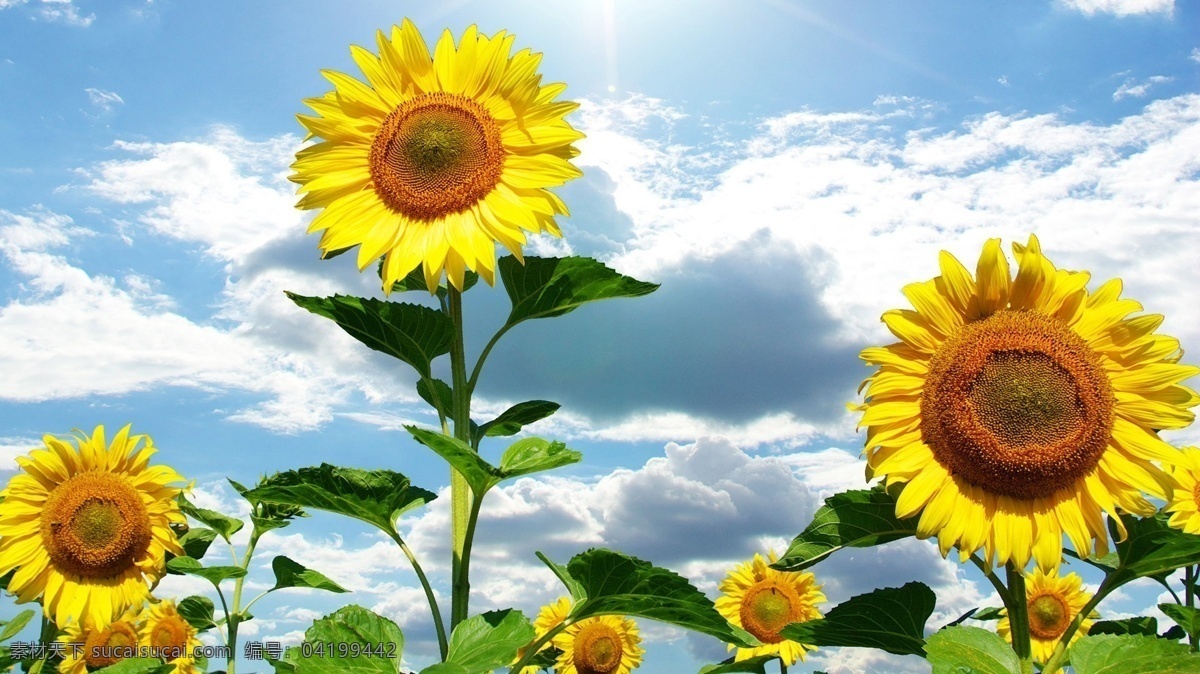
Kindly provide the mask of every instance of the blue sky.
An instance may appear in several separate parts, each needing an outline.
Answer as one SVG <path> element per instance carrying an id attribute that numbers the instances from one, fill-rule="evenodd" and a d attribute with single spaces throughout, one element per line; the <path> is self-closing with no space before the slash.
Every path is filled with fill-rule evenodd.
<path id="1" fill-rule="evenodd" d="M 566 237 L 531 244 L 541 254 L 587 253 L 663 288 L 647 298 L 593 305 L 564 318 L 521 325 L 492 355 L 478 394 L 479 417 L 529 397 L 560 401 L 562 413 L 532 429 L 584 451 L 585 462 L 548 478 L 520 482 L 490 496 L 477 553 L 474 606 L 535 609 L 559 591 L 531 554 L 536 548 L 562 560 L 593 545 L 608 545 L 676 569 L 711 593 L 732 563 L 791 539 L 826 495 L 862 485 L 861 442 L 843 406 L 867 372 L 855 356 L 864 345 L 892 342 L 878 320 L 882 310 L 902 305 L 901 285 L 936 275 L 936 251 L 947 248 L 970 266 L 987 237 L 1023 241 L 1032 230 L 1059 266 L 1090 269 L 1096 282 L 1115 276 L 1194 354 L 1200 341 L 1200 291 L 1192 282 L 1200 253 L 1200 6 L 1169 0 L 1025 0 L 1007 3 L 618 0 L 356 3 L 0 0 L 0 472 L 44 434 L 131 423 L 161 446 L 160 458 L 198 482 L 196 500 L 210 507 L 238 508 L 223 476 L 250 483 L 258 474 L 324 462 L 399 470 L 430 490 L 445 487 L 447 471 L 399 428 L 405 422 L 429 423 L 407 372 L 285 300 L 282 292 L 378 294 L 376 277 L 356 274 L 349 256 L 321 262 L 285 175 L 301 140 L 300 101 L 329 89 L 319 69 L 355 72 L 347 49 L 408 16 L 432 42 L 442 29 L 510 30 L 522 46 L 543 52 L 542 73 L 584 104 L 571 120 L 588 135 L 578 161 L 586 176 L 559 190 L 574 214 L 562 223 Z M 356 590 L 349 598 L 284 592 L 263 601 L 251 636 L 296 639 L 314 617 L 352 600 L 389 615 L 404 626 L 412 666 L 429 663 L 433 639 L 412 574 L 385 540 L 344 520 L 320 514 L 263 540 L 256 580 L 267 586 L 271 554 L 287 554 Z M 816 569 L 834 603 L 871 588 L 919 579 L 936 587 L 942 622 L 991 599 L 973 574 L 937 557 L 932 545 L 910 541 L 844 556 Z M 650 652 L 645 672 L 691 672 L 722 654 L 713 643 L 644 622 Z M 444 501 L 407 523 L 410 540 L 445 592 Z M 479 349 L 505 312 L 505 293 L 483 287 L 468 294 L 468 348 Z M 880 668 L 920 671 L 920 663 L 851 650 L 815 656 L 812 667 L 838 673 Z M 1102 606 L 1110 616 L 1143 613 L 1158 601 L 1154 586 L 1139 586 Z M 163 588 L 183 594 L 204 588 L 173 578 Z M 1188 429 L 1170 439 L 1195 445 L 1200 433 Z"/>

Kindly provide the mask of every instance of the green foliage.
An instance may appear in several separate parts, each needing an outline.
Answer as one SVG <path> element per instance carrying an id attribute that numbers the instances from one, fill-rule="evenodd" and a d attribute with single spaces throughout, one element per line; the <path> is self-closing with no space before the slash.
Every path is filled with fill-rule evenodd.
<path id="1" fill-rule="evenodd" d="M 971 619 L 981 621 L 987 621 L 998 620 L 1005 617 L 1004 609 L 996 607 L 986 607 L 975 612 L 971 617 Z"/>
<path id="2" fill-rule="evenodd" d="M 403 649 L 403 636 L 399 627 L 392 621 L 357 605 L 348 605 L 314 622 L 305 633 L 305 644 L 288 648 L 282 661 L 270 661 L 277 673 L 284 672 L 298 674 L 394 674 L 398 672 Z"/>
<path id="3" fill-rule="evenodd" d="M 184 495 L 180 494 L 177 500 L 181 511 L 186 515 L 208 526 L 218 534 L 228 543 L 233 535 L 243 528 L 244 524 L 240 519 L 230 517 L 216 511 L 197 507 L 189 501 Z"/>
<path id="4" fill-rule="evenodd" d="M 409 479 L 402 474 L 386 470 L 367 470 L 339 467 L 324 463 L 319 466 L 278 473 L 261 481 L 257 487 L 247 492 L 247 497 L 271 503 L 280 503 L 343 514 L 374 525 L 399 540 L 399 534 L 395 526 L 396 520 L 407 511 L 431 501 L 437 496 L 433 493 L 411 485 Z"/>
<path id="5" fill-rule="evenodd" d="M 756 644 L 753 638 L 746 632 L 729 624 L 716 610 L 711 600 L 678 574 L 633 557 L 603 549 L 591 549 L 572 558 L 564 570 L 560 567 L 550 567 L 558 574 L 564 573 L 576 583 L 575 587 L 568 583 L 568 590 L 581 593 L 583 598 L 572 609 L 570 617 L 573 621 L 600 615 L 622 615 L 649 618 L 713 636 L 735 645 L 748 647 Z M 539 553 L 539 558 L 549 561 Z"/>
<path id="6" fill-rule="evenodd" d="M 1110 574 L 1109 583 L 1115 587 L 1140 577 L 1161 577 L 1176 569 L 1193 564 L 1200 558 L 1200 536 L 1187 534 L 1168 525 L 1166 515 L 1161 513 L 1152 517 L 1138 518 L 1123 513 L 1120 517 L 1128 532 L 1128 538 L 1115 544 L 1121 565 Z M 1118 537 L 1118 530 L 1111 518 L 1108 525 L 1115 541 Z"/>
<path id="7" fill-rule="evenodd" d="M 422 267 L 418 265 L 403 278 L 394 282 L 390 292 L 421 291 L 428 291 Z M 462 292 L 466 292 L 478 282 L 479 276 L 477 272 L 465 270 Z M 445 284 L 440 284 L 436 290 L 436 295 L 443 300 L 447 295 L 448 291 Z M 378 266 L 378 271 L 382 281 L 383 265 L 381 260 Z"/>
<path id="8" fill-rule="evenodd" d="M 931 664 L 933 674 L 960 674 L 967 671 L 973 674 L 1020 674 L 1020 661 L 1011 646 L 993 632 L 976 627 L 956 626 L 941 630 L 930 636 L 925 646 L 927 660 Z"/>
<path id="9" fill-rule="evenodd" d="M 774 655 L 762 655 L 737 662 L 731 657 L 718 664 L 704 666 L 699 670 L 699 674 L 734 674 L 738 673 L 767 674 L 766 665 L 779 659 Z"/>
<path id="10" fill-rule="evenodd" d="M 128 658 L 103 668 L 93 670 L 93 674 L 167 674 L 174 671 L 176 666 L 172 664 L 164 664 L 160 658 Z"/>
<path id="11" fill-rule="evenodd" d="M 0 621 L 3 628 L 0 632 L 0 641 L 5 641 L 12 638 L 24 628 L 35 615 L 33 609 L 27 609 L 22 611 L 9 621 Z"/>
<path id="12" fill-rule="evenodd" d="M 204 578 L 216 585 L 225 580 L 240 578 L 247 574 L 246 569 L 236 566 L 203 566 L 198 560 L 188 557 L 175 557 L 167 562 L 166 567 L 169 572 L 180 574 L 192 575 Z"/>
<path id="13" fill-rule="evenodd" d="M 453 418 L 453 393 L 451 387 L 442 380 L 429 377 L 423 377 L 417 381 L 416 388 L 418 395 L 427 403 L 445 417 Z"/>
<path id="14" fill-rule="evenodd" d="M 814 516 L 813 520 L 793 541 L 781 559 L 772 565 L 776 569 L 794 571 L 808 568 L 823 560 L 836 551 L 846 547 L 870 547 L 915 535 L 917 518 L 898 520 L 895 515 L 896 500 L 880 486 L 870 490 L 852 490 L 829 497 Z"/>
<path id="15" fill-rule="evenodd" d="M 1137 635 L 1156 636 L 1158 631 L 1157 619 L 1153 617 L 1134 617 L 1129 619 L 1096 621 L 1088 630 L 1088 634 L 1093 635 L 1109 634 L 1118 635 Z"/>
<path id="16" fill-rule="evenodd" d="M 476 672 L 490 672 L 497 668 L 509 665 L 513 662 L 519 649 L 529 644 L 535 638 L 535 631 L 529 620 L 519 611 L 509 609 L 489 612 L 466 619 L 456 627 L 450 638 L 448 655 L 445 663 L 421 671 L 448 674 L 461 671 L 468 674 Z"/>
<path id="17" fill-rule="evenodd" d="M 178 613 L 193 627 L 199 631 L 205 630 L 217 626 L 214 617 L 214 603 L 209 599 L 202 596 L 189 596 L 179 602 L 177 606 Z"/>
<path id="18" fill-rule="evenodd" d="M 523 265 L 510 255 L 498 260 L 498 270 L 513 307 L 505 325 L 512 326 L 526 320 L 564 315 L 588 302 L 613 298 L 642 296 L 654 292 L 660 285 L 640 281 L 620 274 L 596 260 L 585 257 L 552 258 L 526 257 Z"/>
<path id="19" fill-rule="evenodd" d="M 302 509 L 294 505 L 265 502 L 247 497 L 249 489 L 229 478 L 229 482 L 237 492 L 251 504 L 251 512 L 250 517 L 255 530 L 260 533 L 288 526 L 293 518 L 300 517 L 309 517 Z"/>
<path id="20" fill-rule="evenodd" d="M 472 432 L 472 438 L 473 444 L 477 445 L 483 437 L 497 437 L 514 435 L 524 427 L 554 414 L 561 407 L 558 403 L 542 400 L 535 400 L 519 403 L 506 410 L 493 420 L 477 426 Z"/>
<path id="21" fill-rule="evenodd" d="M 554 562 L 540 552 L 535 552 L 538 559 L 544 563 L 566 587 L 573 603 L 579 602 L 586 598 L 586 593 L 582 585 L 569 574 L 566 566 L 560 565 Z"/>
<path id="22" fill-rule="evenodd" d="M 476 495 L 482 495 L 503 480 L 578 462 L 583 457 L 580 453 L 569 449 L 561 443 L 547 441 L 537 437 L 524 438 L 515 442 L 503 454 L 500 467 L 495 467 L 479 455 L 470 445 L 456 438 L 414 426 L 404 426 L 417 441 L 433 450 L 461 474 Z"/>
<path id="23" fill-rule="evenodd" d="M 1070 648 L 1069 653 L 1075 674 L 1200 674 L 1200 655 L 1190 654 L 1187 645 L 1149 636 L 1129 635 L 1100 635 L 1083 637 Z"/>
<path id="24" fill-rule="evenodd" d="M 344 593 L 349 591 L 317 571 L 307 568 L 285 556 L 280 555 L 275 557 L 272 562 L 272 567 L 277 581 L 272 591 L 290 587 L 319 589 L 337 593 Z"/>
<path id="25" fill-rule="evenodd" d="M 577 451 L 569 449 L 561 442 L 553 442 L 535 437 L 528 437 L 515 442 L 507 448 L 501 458 L 499 470 L 505 479 L 552 469 L 581 461 L 582 455 Z"/>
<path id="26" fill-rule="evenodd" d="M 439 311 L 418 305 L 339 295 L 325 298 L 303 296 L 288 292 L 287 296 L 304 309 L 334 321 L 349 334 L 372 349 L 385 353 L 411 365 L 423 377 L 431 377 L 431 360 L 449 352 L 453 338 L 454 327 L 449 317 Z"/>
<path id="27" fill-rule="evenodd" d="M 179 542 L 186 556 L 201 560 L 218 534 L 215 530 L 202 527 L 196 528 L 190 528 L 184 535 L 179 538 Z"/>
<path id="28" fill-rule="evenodd" d="M 1200 609 L 1171 603 L 1158 604 L 1160 610 L 1174 621 L 1190 638 L 1194 638 L 1200 634 Z"/>
<path id="29" fill-rule="evenodd" d="M 932 590 L 921 582 L 910 582 L 899 588 L 884 588 L 853 597 L 833 608 L 821 619 L 788 625 L 781 630 L 781 635 L 788 639 L 817 646 L 845 646 L 875 648 L 899 655 L 915 654 L 923 655 L 925 625 L 934 610 L 936 598 Z"/>

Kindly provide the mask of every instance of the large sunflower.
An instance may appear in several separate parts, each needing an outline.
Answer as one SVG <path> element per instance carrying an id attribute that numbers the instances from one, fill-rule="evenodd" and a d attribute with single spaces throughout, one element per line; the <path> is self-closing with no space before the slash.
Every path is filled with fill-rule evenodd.
<path id="1" fill-rule="evenodd" d="M 564 621 L 569 615 L 571 608 L 571 599 L 567 597 L 560 597 L 556 601 L 541 608 L 534 622 L 535 635 L 533 641 L 540 639 L 552 629 Z M 533 665 L 523 667 L 519 674 L 536 674 L 543 668 Z M 528 646 L 521 648 L 512 664 L 514 665 L 525 656 L 527 649 L 534 642 L 531 642 Z M 552 644 L 548 641 L 538 650 L 540 652 L 551 648 Z"/>
<path id="2" fill-rule="evenodd" d="M 556 663 L 556 673 L 561 674 L 627 674 L 640 665 L 645 651 L 639 646 L 641 639 L 635 622 L 622 616 L 606 615 L 584 619 L 570 625 L 552 639 L 553 645 L 562 651 Z"/>
<path id="3" fill-rule="evenodd" d="M 1013 244 L 1018 269 L 1014 280 L 997 238 L 986 243 L 974 277 L 947 251 L 940 255 L 941 276 L 903 288 L 916 310 L 885 311 L 883 320 L 901 343 L 865 349 L 860 357 L 881 369 L 869 379 L 861 424 L 867 427 L 867 477 L 886 476 L 888 484 L 905 483 L 895 513 L 903 519 L 919 514 L 918 537 L 937 536 L 942 555 L 957 545 L 962 561 L 981 548 L 988 563 L 1025 566 L 1031 557 L 1048 573 L 1060 565 L 1064 532 L 1080 555 L 1106 555 L 1108 544 L 1102 512 L 1111 515 L 1124 536 L 1117 509 L 1147 517 L 1156 510 L 1141 492 L 1166 500 L 1171 480 L 1153 461 L 1168 467 L 1182 461 L 1180 452 L 1160 439 L 1155 430 L 1184 428 L 1194 420 L 1189 408 L 1200 402 L 1196 392 L 1180 383 L 1200 370 L 1177 363 L 1182 353 L 1175 338 L 1153 334 L 1164 318 L 1160 315 L 1129 316 L 1143 309 L 1138 302 L 1120 298 L 1121 280 L 1110 280 L 1091 293 L 1085 289 L 1090 274 L 1056 269 L 1042 252 L 1036 236 L 1025 246 Z"/>
<path id="4" fill-rule="evenodd" d="M 125 611 L 117 620 L 102 626 L 97 625 L 85 626 L 78 621 L 72 620 L 67 623 L 57 641 L 67 644 L 59 670 L 61 674 L 85 674 L 89 669 L 96 670 L 139 654 L 139 637 L 141 604 L 135 604 Z"/>
<path id="5" fill-rule="evenodd" d="M 195 650 L 202 645 L 197 636 L 197 630 L 193 627 L 178 613 L 175 603 L 169 600 L 165 600 L 149 605 L 144 610 L 141 617 L 140 644 L 151 656 L 161 657 L 167 664 L 176 665 L 172 674 L 197 674 L 201 671 L 197 666 L 194 658 Z"/>
<path id="6" fill-rule="evenodd" d="M 7 587 L 21 603 L 41 598 L 46 612 L 60 627 L 77 620 L 85 627 L 109 624 L 127 608 L 149 597 L 148 581 L 155 581 L 164 575 L 164 553 L 184 554 L 169 524 L 185 522 L 174 499 L 180 492 L 181 477 L 168 466 L 147 464 L 155 449 L 147 436 L 129 436 L 129 426 L 122 428 L 107 446 L 103 426 L 98 426 L 90 437 L 79 435 L 76 447 L 50 435 L 43 437 L 44 447 L 16 460 L 21 468 L 0 495 L 0 575 L 17 569 Z"/>
<path id="7" fill-rule="evenodd" d="M 456 48 L 450 31 L 443 32 L 432 57 L 416 27 L 407 19 L 387 37 L 381 30 L 377 37 L 379 55 L 354 45 L 350 51 L 367 84 L 339 72 L 323 71 L 335 89 L 322 97 L 304 101 L 318 116 L 297 116 L 311 135 L 325 140 L 298 152 L 292 177 L 304 195 L 296 206 L 305 209 L 325 208 L 312 222 L 308 232 L 325 230 L 319 245 L 324 254 L 357 246 L 360 271 L 383 255 L 383 290 L 421 264 L 429 290 L 436 289 L 444 268 L 451 284 L 462 289 L 466 269 L 477 270 L 486 281 L 493 283 L 497 241 L 519 258 L 526 231 L 561 235 L 553 216 L 568 213 L 562 201 L 548 190 L 582 174 L 569 160 L 579 153 L 570 143 L 584 137 L 562 119 L 579 104 L 554 100 L 566 89 L 564 84 L 542 85 L 537 69 L 541 56 L 526 49 L 511 55 L 515 37 L 502 31 L 489 38 L 468 27 Z"/>
<path id="8" fill-rule="evenodd" d="M 1170 513 L 1168 524 L 1190 534 L 1200 534 L 1200 449 L 1185 446 L 1182 450 L 1186 460 L 1173 467 L 1172 473 L 1175 483 L 1170 500 L 1163 511 Z"/>
<path id="9" fill-rule="evenodd" d="M 763 655 L 777 655 L 788 666 L 805 658 L 806 650 L 815 650 L 815 647 L 784 639 L 779 633 L 785 625 L 821 618 L 816 606 L 827 600 L 812 573 L 778 571 L 767 565 L 776 561 L 775 553 L 770 553 L 768 562 L 757 552 L 751 561 L 738 565 L 718 587 L 723 594 L 715 603 L 716 609 L 733 624 L 744 629 L 762 642 L 762 646 L 751 648 L 737 647 L 735 662 Z M 731 644 L 727 646 L 731 650 L 736 647 Z"/>
<path id="10" fill-rule="evenodd" d="M 1032 655 L 1037 662 L 1045 663 L 1051 658 L 1063 633 L 1091 599 L 1092 595 L 1082 590 L 1082 579 L 1075 572 L 1059 578 L 1056 574 L 1044 574 L 1040 568 L 1036 568 L 1031 576 L 1027 577 L 1026 596 Z M 1005 609 L 1005 615 L 997 624 L 997 633 L 1011 643 L 1011 625 Z M 1086 634 L 1093 623 L 1093 615 L 1085 618 L 1071 640 L 1072 644 Z"/>

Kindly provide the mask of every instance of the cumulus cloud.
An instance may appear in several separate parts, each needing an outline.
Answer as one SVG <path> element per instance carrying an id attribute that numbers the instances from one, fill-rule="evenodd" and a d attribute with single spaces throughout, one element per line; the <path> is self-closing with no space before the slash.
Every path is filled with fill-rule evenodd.
<path id="1" fill-rule="evenodd" d="M 95 14 L 81 14 L 78 7 L 74 4 L 73 0 L 37 0 L 34 5 L 37 9 L 36 16 L 48 21 L 57 22 L 83 27 L 89 26 L 95 19 Z M 12 8 L 28 4 L 30 0 L 0 0 L 0 10 Z"/>
<path id="2" fill-rule="evenodd" d="M 1144 98 L 1149 92 L 1150 88 L 1155 85 L 1173 81 L 1174 77 L 1162 76 L 1152 76 L 1140 82 L 1132 78 L 1126 79 L 1112 95 L 1114 102 L 1127 98 Z"/>
<path id="3" fill-rule="evenodd" d="M 1099 13 L 1111 14 L 1117 16 L 1160 14 L 1172 15 L 1174 10 L 1174 0 L 1060 0 L 1061 4 L 1070 9 L 1079 11 L 1088 16 L 1092 16 Z"/>

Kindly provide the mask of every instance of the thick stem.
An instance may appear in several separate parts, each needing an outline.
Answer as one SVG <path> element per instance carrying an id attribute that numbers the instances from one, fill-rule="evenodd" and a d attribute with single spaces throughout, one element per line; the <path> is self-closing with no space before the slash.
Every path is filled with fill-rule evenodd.
<path id="1" fill-rule="evenodd" d="M 471 501 L 462 554 L 462 560 L 459 568 L 460 578 L 455 581 L 461 580 L 461 585 L 469 590 L 469 578 L 470 558 L 473 544 L 473 540 L 483 499 L 483 494 L 476 495 L 472 493 Z M 452 607 L 453 613 L 460 616 L 459 621 L 463 620 L 467 617 L 469 606 L 467 593 L 460 594 L 456 593 L 452 599 L 453 603 Z"/>
<path id="2" fill-rule="evenodd" d="M 437 601 L 427 577 L 412 551 L 400 537 L 393 533 L 392 537 L 409 560 L 425 593 L 431 612 L 439 644 L 440 657 L 444 662 L 448 653 L 448 644 L 443 619 Z"/>
<path id="3" fill-rule="evenodd" d="M 785 660 L 781 657 L 779 660 L 780 666 L 780 674 L 788 674 L 788 668 Z"/>
<path id="4" fill-rule="evenodd" d="M 1008 595 L 1005 599 L 1009 617 L 1013 648 L 1020 662 L 1022 674 L 1032 674 L 1033 670 L 1028 612 L 1028 602 L 1026 596 L 1025 579 L 1021 571 L 1010 561 L 1006 566 Z"/>
<path id="5" fill-rule="evenodd" d="M 462 572 L 470 505 L 470 491 L 465 479 L 455 469 L 451 468 L 452 603 L 451 620 L 451 631 L 466 617 L 466 608 L 469 604 L 469 578 Z M 448 288 L 448 300 L 449 315 L 454 327 L 451 355 L 453 406 L 452 412 L 455 438 L 470 444 L 470 392 L 467 381 L 461 292 L 450 284 Z"/>

